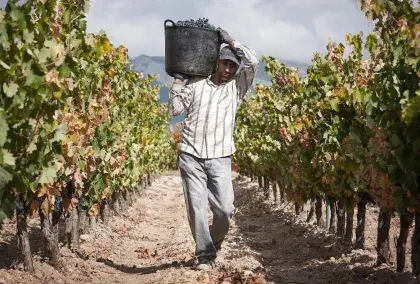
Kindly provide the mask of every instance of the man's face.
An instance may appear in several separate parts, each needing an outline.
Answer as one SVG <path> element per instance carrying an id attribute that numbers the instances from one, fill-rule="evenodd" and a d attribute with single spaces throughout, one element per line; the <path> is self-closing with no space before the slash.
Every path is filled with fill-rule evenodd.
<path id="1" fill-rule="evenodd" d="M 223 83 L 228 81 L 236 72 L 238 68 L 238 66 L 232 61 L 227 59 L 223 59 L 218 61 L 218 74 L 220 79 Z"/>

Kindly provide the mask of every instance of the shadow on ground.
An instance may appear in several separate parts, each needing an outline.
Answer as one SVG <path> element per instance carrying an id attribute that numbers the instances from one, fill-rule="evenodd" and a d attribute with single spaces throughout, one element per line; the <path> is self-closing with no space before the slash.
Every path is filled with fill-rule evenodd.
<path id="1" fill-rule="evenodd" d="M 250 186 L 249 181 L 240 178 L 233 180 L 238 211 L 235 217 L 235 223 L 239 231 L 239 235 L 234 237 L 237 249 L 229 256 L 234 259 L 244 252 L 239 249 L 246 246 L 251 247 L 253 256 L 262 264 L 267 280 L 277 283 L 420 283 L 420 279 L 415 279 L 410 273 L 399 274 L 387 267 L 371 268 L 375 257 L 360 250 L 351 254 L 352 249 L 338 242 L 334 235 L 326 234 L 323 230 L 319 230 L 316 226 L 296 221 L 295 215 L 287 210 L 275 210 L 275 206 L 263 200 L 263 193 L 258 191 L 257 185 Z"/>
<path id="2" fill-rule="evenodd" d="M 16 235 L 12 235 L 14 236 L 0 242 L 0 269 L 5 269 L 12 268 L 22 261 L 20 250 L 18 246 L 18 239 Z M 43 247 L 43 235 L 41 229 L 36 227 L 29 227 L 28 232 L 31 248 L 32 255 L 41 255 Z"/>
<path id="3" fill-rule="evenodd" d="M 134 274 L 148 274 L 157 273 L 162 270 L 173 268 L 175 268 L 192 267 L 194 262 L 193 260 L 187 261 L 180 261 L 182 262 L 175 261 L 170 263 L 166 263 L 158 265 L 145 267 L 140 267 L 123 265 L 114 263 L 114 262 L 109 260 L 105 260 L 104 263 L 106 265 L 113 268 L 125 273 Z"/>

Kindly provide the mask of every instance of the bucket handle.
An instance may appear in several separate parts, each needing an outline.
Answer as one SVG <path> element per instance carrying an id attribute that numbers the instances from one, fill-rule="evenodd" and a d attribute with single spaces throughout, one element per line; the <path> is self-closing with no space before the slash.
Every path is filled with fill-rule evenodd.
<path id="1" fill-rule="evenodd" d="M 176 27 L 176 24 L 171 20 L 167 19 L 166 21 L 165 19 L 164 26 L 165 28 L 170 27 Z M 171 26 L 167 26 L 168 21 L 169 22 L 173 25 Z"/>

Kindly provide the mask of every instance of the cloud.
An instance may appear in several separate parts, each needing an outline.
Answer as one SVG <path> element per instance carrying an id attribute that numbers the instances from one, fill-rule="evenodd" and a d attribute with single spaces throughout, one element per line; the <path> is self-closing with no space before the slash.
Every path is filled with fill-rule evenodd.
<path id="1" fill-rule="evenodd" d="M 96 33 L 103 29 L 114 45 L 123 45 L 128 48 L 130 56 L 145 54 L 152 56 L 164 56 L 165 41 L 163 24 L 166 19 L 170 19 L 174 21 L 203 18 L 208 18 L 211 24 L 222 27 L 230 33 L 234 39 L 254 48 L 259 56 L 264 55 L 270 55 L 283 59 L 309 63 L 315 51 L 325 52 L 329 38 L 342 42 L 346 33 L 356 33 L 362 31 L 366 36 L 372 29 L 372 25 L 358 8 L 356 0 L 180 0 L 176 1 L 168 0 L 91 0 L 91 8 L 87 18 L 88 22 L 88 31 Z M 0 0 L 0 4 L 3 8 L 7 0 Z"/>
<path id="2" fill-rule="evenodd" d="M 223 27 L 237 40 L 254 48 L 259 55 L 271 55 L 279 58 L 304 62 L 309 62 L 315 51 L 325 52 L 325 47 L 328 42 L 329 38 L 342 42 L 347 32 L 354 33 L 361 31 L 368 33 L 372 27 L 357 6 L 354 0 L 248 0 L 212 0 L 208 1 L 196 0 L 181 0 L 177 1 L 161 0 L 154 1 L 150 0 L 141 1 L 129 0 L 93 0 L 88 18 L 88 31 L 95 32 L 103 29 L 115 44 L 124 44 L 129 50 L 130 57 L 141 54 L 154 55 L 164 55 L 164 49 L 165 45 L 163 23 L 166 19 L 178 20 L 197 19 L 203 17 L 208 18 L 213 25 Z"/>

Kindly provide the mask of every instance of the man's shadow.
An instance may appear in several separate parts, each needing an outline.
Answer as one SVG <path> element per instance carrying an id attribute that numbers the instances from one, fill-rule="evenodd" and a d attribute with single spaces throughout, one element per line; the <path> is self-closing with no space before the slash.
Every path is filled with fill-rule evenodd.
<path id="1" fill-rule="evenodd" d="M 185 261 L 174 261 L 170 263 L 166 263 L 158 265 L 145 267 L 140 267 L 123 265 L 115 263 L 112 261 L 107 259 L 105 260 L 99 260 L 97 261 L 102 262 L 106 265 L 127 274 L 144 274 L 142 275 L 155 273 L 159 271 L 168 269 L 172 268 L 179 269 L 187 267 L 193 267 L 194 263 L 194 260 L 192 259 Z"/>

